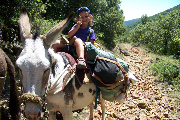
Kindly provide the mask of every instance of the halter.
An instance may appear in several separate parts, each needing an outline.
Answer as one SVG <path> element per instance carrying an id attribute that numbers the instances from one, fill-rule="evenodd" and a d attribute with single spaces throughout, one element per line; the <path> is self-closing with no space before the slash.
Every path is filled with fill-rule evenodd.
<path id="1" fill-rule="evenodd" d="M 49 74 L 49 77 L 48 82 L 45 89 L 45 93 L 44 93 L 43 97 L 38 96 L 40 95 L 29 93 L 23 93 L 20 97 L 20 99 L 22 103 L 26 103 L 29 102 L 30 103 L 41 104 L 45 103 L 45 97 L 46 97 L 48 92 L 51 85 L 51 81 L 50 83 L 51 79 L 50 81 L 51 77 Z"/>
<path id="2" fill-rule="evenodd" d="M 20 101 L 25 104 L 26 103 L 43 104 L 42 105 L 42 106 L 45 110 L 43 116 L 47 116 L 46 117 L 48 116 L 48 112 L 46 106 L 47 103 L 45 103 L 45 99 L 49 90 L 49 89 L 51 86 L 51 81 L 50 83 L 51 79 L 51 75 L 49 75 L 48 83 L 47 84 L 45 89 L 45 93 L 42 98 L 36 94 L 28 93 L 23 93 L 20 97 Z"/>
<path id="3" fill-rule="evenodd" d="M 46 85 L 44 94 L 41 98 L 39 95 L 30 93 L 23 93 L 20 98 L 21 98 L 21 102 L 24 103 L 30 102 L 32 103 L 39 104 L 43 104 L 45 103 L 45 99 L 49 91 L 52 86 L 51 85 L 51 75 L 49 75 L 49 77 L 47 85 Z M 64 70 L 62 72 L 57 78 L 57 80 L 65 74 L 66 74 L 63 79 L 64 81 L 62 88 L 63 91 L 64 88 L 71 79 L 69 78 L 72 78 L 75 74 L 74 66 L 76 66 L 75 64 L 72 68 L 71 65 L 69 63 L 68 64 Z M 50 60 L 50 64 L 51 62 L 50 69 L 52 64 L 53 64 L 51 58 Z M 63 55 L 61 54 L 60 54 L 61 56 Z"/>
<path id="4" fill-rule="evenodd" d="M 30 93 L 24 93 L 21 97 L 21 101 L 22 103 L 29 102 L 37 104 L 42 104 L 42 100 L 41 97 L 38 96 L 38 95 Z"/>

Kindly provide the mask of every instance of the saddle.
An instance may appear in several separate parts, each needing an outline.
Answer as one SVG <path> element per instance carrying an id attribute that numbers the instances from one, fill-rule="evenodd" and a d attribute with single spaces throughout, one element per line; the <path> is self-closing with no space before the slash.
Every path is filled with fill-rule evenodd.
<path id="1" fill-rule="evenodd" d="M 77 65 L 75 64 L 74 63 L 75 61 L 78 57 L 76 53 L 76 49 L 75 49 L 74 45 L 73 45 L 76 38 L 75 36 L 69 41 L 63 36 L 61 39 L 61 41 L 66 45 L 59 51 L 63 53 L 64 53 L 70 62 L 71 62 L 73 58 L 73 68 Z M 85 58 L 87 63 L 89 63 L 94 64 L 96 59 L 96 57 L 98 53 L 98 52 L 95 47 L 92 44 L 88 43 L 87 43 L 84 45 L 85 49 Z M 75 69 L 76 76 L 80 82 L 80 83 L 84 84 L 87 83 L 92 82 L 91 79 L 90 66 L 91 65 L 87 64 L 87 69 L 84 70 L 80 69 Z"/>
<path id="2" fill-rule="evenodd" d="M 76 69 L 76 76 L 80 79 L 81 83 L 85 83 L 91 81 L 91 78 L 94 84 L 100 87 L 102 87 L 111 86 L 117 82 L 122 79 L 127 77 L 127 75 L 124 77 L 123 78 L 123 74 L 127 74 L 129 68 L 127 64 L 123 62 L 119 62 L 114 56 L 114 55 L 109 52 L 105 52 L 105 51 L 101 49 L 97 49 L 95 46 L 90 43 L 85 43 L 85 57 L 87 65 L 87 69 L 86 70 L 82 70 Z M 65 52 L 69 60 L 71 61 L 72 58 L 77 59 L 78 57 L 76 53 L 76 49 L 75 48 L 72 44 L 73 44 L 76 38 L 77 37 L 73 37 L 70 41 L 70 42 L 64 37 L 62 37 L 61 40 L 65 45 L 65 47 L 61 49 L 61 52 Z M 122 75 L 118 78 L 119 80 L 115 80 L 118 76 L 118 74 Z M 67 54 L 68 53 L 70 54 Z M 122 66 L 124 67 L 121 67 Z"/>
<path id="3" fill-rule="evenodd" d="M 85 57 L 87 65 L 87 68 L 85 69 L 86 70 L 76 69 L 76 76 L 78 79 L 80 83 L 84 84 L 90 82 L 92 82 L 101 90 L 102 96 L 105 100 L 112 101 L 114 101 L 116 97 L 122 93 L 126 93 L 126 91 L 129 85 L 128 81 L 130 80 L 131 83 L 131 81 L 128 76 L 128 72 L 129 68 L 128 64 L 124 61 L 120 59 L 114 57 L 114 55 L 101 49 L 96 48 L 95 46 L 89 43 L 86 43 L 85 46 Z M 78 57 L 76 53 L 76 49 L 75 48 L 72 44 L 73 44 L 73 42 L 70 44 L 66 44 L 65 46 L 61 51 L 68 53 L 73 57 L 71 58 L 77 59 Z"/>
<path id="4" fill-rule="evenodd" d="M 79 83 L 84 84 L 92 82 L 91 80 L 90 73 L 88 69 L 85 70 L 81 69 L 77 69 L 76 66 L 77 64 L 74 57 L 68 53 L 64 52 L 61 51 L 60 54 L 63 54 L 65 57 L 66 55 L 66 57 L 70 63 L 71 67 L 71 68 L 75 73 L 75 74 L 79 81 Z"/>

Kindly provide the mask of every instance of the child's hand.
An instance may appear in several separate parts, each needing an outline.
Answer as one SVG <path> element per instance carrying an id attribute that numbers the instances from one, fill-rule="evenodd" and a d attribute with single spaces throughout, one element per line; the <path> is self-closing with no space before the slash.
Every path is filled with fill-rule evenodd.
<path id="1" fill-rule="evenodd" d="M 77 22 L 77 26 L 79 26 L 79 28 L 82 23 L 82 19 L 80 15 L 79 14 L 79 18 Z"/>
<path id="2" fill-rule="evenodd" d="M 77 26 L 80 26 L 82 23 L 82 21 L 77 21 Z"/>

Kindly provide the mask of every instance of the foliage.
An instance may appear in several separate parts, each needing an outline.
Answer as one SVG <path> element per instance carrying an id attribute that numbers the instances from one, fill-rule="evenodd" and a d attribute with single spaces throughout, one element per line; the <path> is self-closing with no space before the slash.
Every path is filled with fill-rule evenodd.
<path id="1" fill-rule="evenodd" d="M 174 60 L 171 58 L 167 58 L 169 59 L 163 59 L 165 60 L 162 59 L 154 61 L 150 66 L 155 76 L 158 76 L 159 80 L 165 82 L 169 84 L 167 85 L 172 85 L 176 87 L 179 91 L 180 85 L 179 87 L 180 83 L 180 65 L 178 60 Z"/>
<path id="2" fill-rule="evenodd" d="M 100 34 L 99 33 L 104 37 L 99 37 L 99 35 L 97 39 L 100 40 L 104 39 L 103 40 L 103 41 L 107 47 L 112 46 L 110 47 L 115 47 L 116 41 L 114 41 L 114 37 L 115 39 L 117 35 L 118 36 L 121 35 L 125 30 L 123 22 L 124 18 L 121 16 L 123 16 L 123 12 L 119 7 L 120 1 L 118 0 L 101 0 L 101 2 L 100 2 L 94 6 L 97 11 L 97 14 L 94 14 L 95 22 L 94 28 L 96 32 L 96 33 Z"/>
<path id="3" fill-rule="evenodd" d="M 135 29 L 134 29 L 127 35 L 126 36 L 127 41 L 129 42 L 133 42 L 139 45 L 141 45 L 142 44 L 147 46 L 151 50 L 156 53 L 160 54 L 169 55 L 173 55 L 177 58 L 179 58 L 180 52 L 179 45 L 180 47 L 180 23 L 179 25 L 180 17 L 180 10 L 174 10 L 176 11 L 171 11 L 169 14 L 165 15 L 159 15 L 159 17 L 153 20 L 152 19 L 137 25 Z M 141 20 L 143 19 L 142 17 Z M 147 19 L 146 17 L 145 19 Z"/>
<path id="4" fill-rule="evenodd" d="M 141 20 L 141 24 L 145 25 L 148 21 L 148 17 L 146 13 L 145 15 L 142 16 L 140 20 Z"/>
<path id="5" fill-rule="evenodd" d="M 17 45 L 21 45 L 21 43 L 19 35 L 19 30 L 18 21 L 20 13 L 21 7 L 22 6 L 26 6 L 27 10 L 29 11 L 29 15 L 34 17 L 31 17 L 30 20 L 33 21 L 43 18 L 41 16 L 42 13 L 45 13 L 45 9 L 42 1 L 36 0 L 31 1 L 23 0 L 17 0 L 13 2 L 8 0 L 6 1 L 0 1 L 0 15 L 1 13 L 0 20 L 0 31 L 1 35 L 0 40 L 0 46 L 6 53 L 14 55 L 17 55 L 17 50 L 13 50 L 13 48 L 19 46 Z M 38 23 L 34 24 L 32 26 L 33 30 L 37 25 Z M 40 19 L 39 21 L 41 21 Z"/>
<path id="6" fill-rule="evenodd" d="M 12 46 L 10 44 L 14 45 L 15 44 L 21 45 L 19 33 L 18 22 L 21 6 L 25 6 L 26 7 L 30 17 L 31 25 L 33 34 L 37 27 L 40 27 L 40 31 L 42 35 L 43 34 L 50 28 L 54 25 L 61 20 L 62 20 L 72 11 L 76 11 L 80 7 L 85 6 L 89 7 L 93 16 L 94 16 L 95 24 L 93 27 L 95 30 L 97 41 L 102 42 L 102 40 L 105 45 L 110 45 L 115 46 L 116 40 L 114 40 L 114 38 L 122 34 L 125 30 L 123 22 L 124 18 L 123 17 L 123 12 L 124 11 L 120 10 L 119 3 L 120 5 L 120 0 L 88 0 L 81 2 L 83 1 L 78 0 L 74 1 L 60 0 L 17 0 L 13 2 L 12 2 L 8 0 L 6 1 L 0 1 L 0 30 L 1 36 L 0 40 L 1 46 L 3 49 L 7 48 L 3 45 L 8 45 L 8 47 Z M 67 34 L 70 29 L 75 23 L 72 20 L 67 27 L 63 32 L 63 34 Z"/>

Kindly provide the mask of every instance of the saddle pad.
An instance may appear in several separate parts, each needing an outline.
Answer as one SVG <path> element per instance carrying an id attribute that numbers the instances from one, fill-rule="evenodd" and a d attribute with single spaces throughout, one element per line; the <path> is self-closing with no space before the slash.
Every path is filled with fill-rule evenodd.
<path id="1" fill-rule="evenodd" d="M 72 72 L 72 68 L 70 64 L 68 65 L 67 66 L 61 73 L 62 74 L 58 74 L 60 75 L 58 76 L 54 79 L 52 79 L 50 85 L 51 83 L 51 86 L 49 90 L 48 94 L 56 94 L 64 89 L 64 88 L 75 75 L 75 74 L 76 73 Z"/>
<path id="2" fill-rule="evenodd" d="M 67 57 L 72 67 L 73 66 L 74 66 L 76 62 L 74 58 L 69 54 L 65 52 L 60 52 L 62 53 Z"/>
<path id="3" fill-rule="evenodd" d="M 62 53 L 67 57 L 72 67 L 72 70 L 73 68 L 76 72 L 76 75 L 78 75 L 78 79 L 79 78 L 81 83 L 85 84 L 88 83 L 92 82 L 90 77 L 90 73 L 86 73 L 85 75 L 79 75 L 76 70 L 75 67 L 76 69 L 76 62 L 74 58 L 69 54 L 65 52 L 60 52 Z M 80 74 L 82 74 L 81 72 Z M 84 78 L 81 78 L 82 77 Z M 82 80 L 81 81 L 81 79 L 82 79 Z M 82 82 L 82 81 L 83 81 L 84 82 Z"/>

